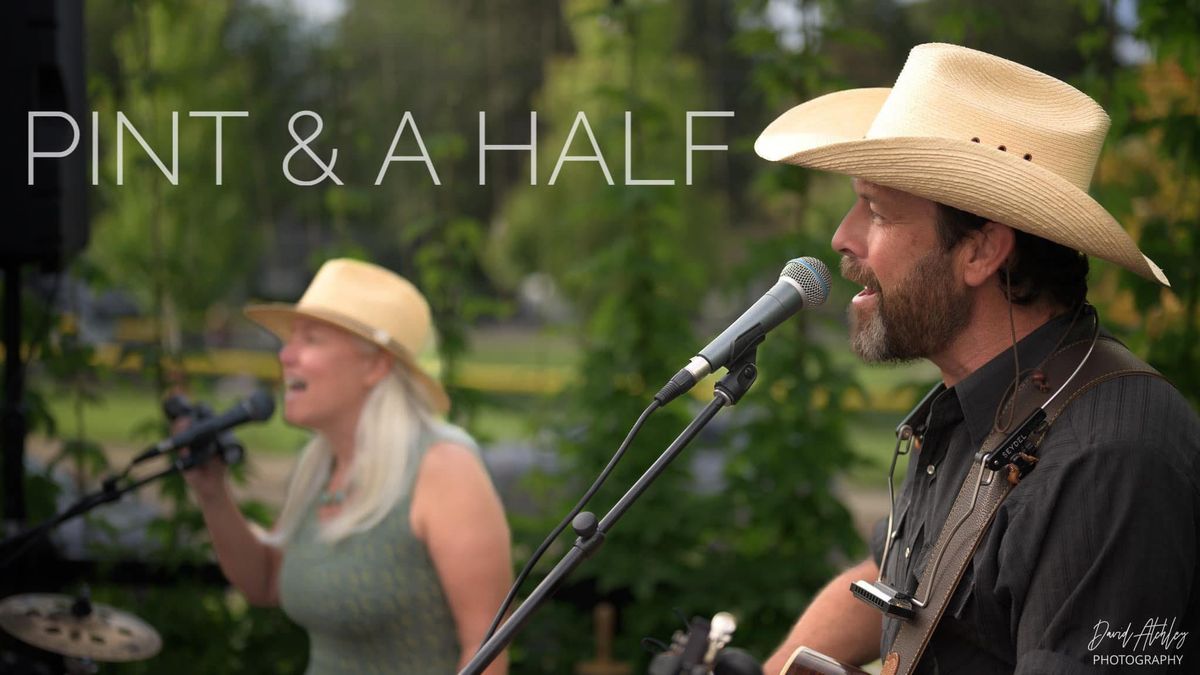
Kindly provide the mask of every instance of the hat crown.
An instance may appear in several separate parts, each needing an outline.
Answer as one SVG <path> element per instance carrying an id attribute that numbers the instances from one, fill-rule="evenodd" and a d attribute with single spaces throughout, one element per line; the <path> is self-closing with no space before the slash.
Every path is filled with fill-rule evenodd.
<path id="1" fill-rule="evenodd" d="M 897 80 L 865 138 L 908 137 L 938 137 L 969 141 L 976 139 L 981 145 L 1025 157 L 1084 191 L 1088 189 L 1111 120 L 1095 101 L 1069 84 L 1012 61 L 957 45 L 927 44 L 913 48 Z"/>
<path id="2" fill-rule="evenodd" d="M 1097 103 L 1070 85 L 1011 61 L 955 45 L 929 44 L 914 47 L 893 88 L 854 89 L 829 93 L 791 108 L 768 126 L 755 142 L 755 150 L 763 158 L 857 177 L 979 215 L 1122 266 L 1146 278 L 1170 285 L 1163 271 L 1144 255 L 1118 221 L 1087 193 L 1110 121 Z"/>
<path id="3" fill-rule="evenodd" d="M 389 339 L 393 340 L 415 357 L 426 346 L 431 330 L 431 313 L 425 298 L 410 282 L 387 269 L 370 263 L 349 259 L 332 259 L 322 265 L 296 306 L 299 311 L 314 311 L 321 314 L 335 313 L 352 320 L 374 333 L 368 338 L 385 347 Z"/>

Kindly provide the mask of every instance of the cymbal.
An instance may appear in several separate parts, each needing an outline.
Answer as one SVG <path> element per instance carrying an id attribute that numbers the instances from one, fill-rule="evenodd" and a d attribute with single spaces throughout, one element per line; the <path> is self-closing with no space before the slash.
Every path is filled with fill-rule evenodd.
<path id="1" fill-rule="evenodd" d="M 103 604 L 93 603 L 66 595 L 46 594 L 23 594 L 9 597 L 0 602 L 0 627 L 13 636 L 33 646 L 66 656 L 110 662 L 136 661 L 152 657 L 161 649 L 162 639 L 154 628 L 134 615 Z"/>

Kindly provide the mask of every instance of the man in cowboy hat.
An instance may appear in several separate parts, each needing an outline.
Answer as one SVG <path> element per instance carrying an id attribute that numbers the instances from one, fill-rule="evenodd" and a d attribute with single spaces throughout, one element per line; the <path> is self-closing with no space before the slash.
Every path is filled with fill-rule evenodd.
<path id="1" fill-rule="evenodd" d="M 1036 453 L 1041 461 L 1004 496 L 955 586 L 923 650 L 899 667 L 891 660 L 904 619 L 882 615 L 848 590 L 856 580 L 881 581 L 907 594 L 915 593 L 954 501 L 977 463 L 975 453 L 992 433 L 1020 423 L 1006 406 L 1032 387 L 1057 388 L 1040 369 L 1063 344 L 1086 343 L 1100 329 L 1085 298 L 1089 254 L 1167 286 L 1167 278 L 1087 191 L 1110 120 L 1093 100 L 1060 80 L 994 56 L 952 45 L 930 44 L 914 47 L 893 88 L 842 91 L 811 100 L 783 114 L 762 133 L 754 148 L 764 158 L 852 176 L 858 198 L 832 237 L 846 278 L 864 285 L 849 307 L 853 351 L 868 362 L 930 359 L 941 371 L 942 383 L 920 416 L 919 444 L 911 456 L 893 524 L 877 526 L 870 557 L 841 574 L 816 596 L 764 670 L 774 675 L 800 644 L 855 665 L 885 657 L 885 672 L 994 673 L 1076 673 L 1124 666 L 1199 669 L 1200 617 L 1200 494 L 1200 421 L 1187 401 L 1164 379 L 1141 372 L 1083 387 L 1047 430 Z"/>

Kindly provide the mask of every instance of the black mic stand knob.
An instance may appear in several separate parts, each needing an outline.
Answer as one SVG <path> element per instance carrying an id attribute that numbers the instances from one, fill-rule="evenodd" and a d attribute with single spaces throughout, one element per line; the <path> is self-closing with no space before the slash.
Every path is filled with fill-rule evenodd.
<path id="1" fill-rule="evenodd" d="M 598 526 L 598 521 L 595 515 L 587 510 L 578 514 L 572 521 L 572 528 L 580 538 L 587 540 L 592 538 L 596 533 Z"/>

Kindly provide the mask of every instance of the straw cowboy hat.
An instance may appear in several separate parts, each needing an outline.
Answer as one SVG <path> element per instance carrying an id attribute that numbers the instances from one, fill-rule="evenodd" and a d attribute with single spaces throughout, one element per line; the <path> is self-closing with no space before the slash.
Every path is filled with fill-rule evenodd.
<path id="1" fill-rule="evenodd" d="M 432 330 L 431 312 L 427 301 L 415 286 L 395 273 L 374 264 L 350 259 L 332 259 L 322 265 L 297 304 L 274 303 L 247 306 L 244 311 L 248 317 L 286 341 L 295 318 L 302 317 L 319 320 L 350 332 L 389 351 L 424 390 L 435 409 L 442 414 L 450 409 L 450 401 L 442 386 L 417 365 L 416 356 L 427 344 Z"/>
<path id="2" fill-rule="evenodd" d="M 821 96 L 787 111 L 766 128 L 755 143 L 755 151 L 765 159 L 850 175 L 955 207 L 1109 261 L 1146 278 L 1170 285 L 1162 270 L 1144 254 L 1110 214 L 1086 193 L 1111 120 L 1096 102 L 1070 85 L 1027 67 L 981 52 L 950 44 L 927 44 L 914 47 L 893 88 L 854 89 Z"/>

